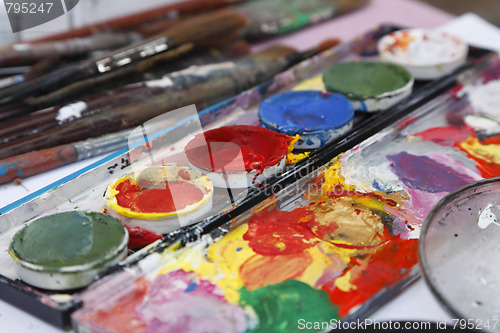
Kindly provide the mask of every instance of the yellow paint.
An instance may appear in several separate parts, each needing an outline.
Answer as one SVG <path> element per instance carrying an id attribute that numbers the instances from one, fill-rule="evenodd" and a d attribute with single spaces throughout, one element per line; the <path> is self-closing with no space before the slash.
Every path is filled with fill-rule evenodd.
<path id="1" fill-rule="evenodd" d="M 244 262 L 256 253 L 249 247 L 247 241 L 242 240 L 243 234 L 247 232 L 248 226 L 244 224 L 220 239 L 207 249 L 208 245 L 204 242 L 194 243 L 176 251 L 168 249 L 163 253 L 164 259 L 168 264 L 161 270 L 160 274 L 166 274 L 176 270 L 181 269 L 187 272 L 195 272 L 199 275 L 200 279 L 206 279 L 216 283 L 218 287 L 224 291 L 224 295 L 227 301 L 233 304 L 238 304 L 239 296 L 239 291 L 243 286 L 243 282 L 240 278 L 239 273 L 239 269 Z"/>
<path id="2" fill-rule="evenodd" d="M 304 81 L 299 84 L 292 89 L 292 90 L 296 91 L 301 90 L 313 90 L 326 91 L 325 85 L 324 85 L 322 77 L 322 73 L 310 79 Z"/>
<path id="3" fill-rule="evenodd" d="M 318 243 L 317 245 L 306 250 L 314 260 L 302 274 L 296 279 L 309 285 L 315 287 L 318 280 L 322 276 L 321 272 L 328 270 L 331 272 L 336 272 L 341 273 L 346 268 L 349 257 L 345 257 L 343 258 L 335 252 L 332 245 L 327 243 Z"/>
<path id="4" fill-rule="evenodd" d="M 355 189 L 354 185 L 349 185 L 345 183 L 345 178 L 340 174 L 341 164 L 339 159 L 342 155 L 341 153 L 331 161 L 331 166 L 326 170 L 324 178 L 324 182 L 322 185 L 322 191 L 325 196 L 329 191 L 334 189 L 337 185 L 341 185 L 346 191 L 354 191 Z"/>
<path id="5" fill-rule="evenodd" d="M 470 137 L 463 141 L 460 145 L 464 150 L 474 157 L 485 161 L 491 163 L 500 164 L 500 145 L 496 144 L 483 144 L 475 137 Z"/>
<path id="6" fill-rule="evenodd" d="M 352 290 L 356 290 L 358 288 L 350 282 L 351 278 L 351 271 L 347 271 L 345 274 L 335 280 L 335 284 L 337 288 L 344 292 L 348 292 Z"/>
<path id="7" fill-rule="evenodd" d="M 288 145 L 286 159 L 286 164 L 289 165 L 296 163 L 308 157 L 310 153 L 308 152 L 297 154 L 293 154 L 292 152 L 294 148 L 295 143 L 299 140 L 300 136 L 298 134 L 293 137 L 293 139 Z"/>

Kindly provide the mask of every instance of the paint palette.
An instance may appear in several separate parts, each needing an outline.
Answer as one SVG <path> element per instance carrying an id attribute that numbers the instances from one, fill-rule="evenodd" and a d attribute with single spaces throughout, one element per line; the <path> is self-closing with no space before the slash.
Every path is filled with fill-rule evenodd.
<path id="1" fill-rule="evenodd" d="M 2 209 L 0 219 L 0 243 L 6 250 L 14 234 L 26 224 L 44 215 L 76 210 L 99 212 L 106 208 L 103 196 L 109 183 L 131 172 L 144 169 L 148 166 L 170 164 L 189 165 L 183 148 L 199 132 L 231 125 L 259 125 L 258 108 L 263 100 L 279 93 L 296 89 L 306 80 L 320 76 L 329 67 L 337 62 L 358 59 L 365 55 L 374 56 L 373 51 L 366 48 L 382 35 L 394 30 L 390 25 L 379 29 L 358 40 L 328 50 L 280 74 L 270 81 L 198 113 L 194 108 L 186 108 L 168 113 L 171 126 L 159 132 L 152 131 L 147 122 L 132 137 L 130 148 L 116 153 L 21 200 Z M 199 218 L 201 222 L 191 226 L 186 226 L 165 235 L 161 241 L 157 241 L 136 252 L 130 252 L 128 257 L 99 277 L 99 282 L 85 289 L 69 293 L 55 293 L 31 287 L 19 281 L 10 258 L 6 251 L 0 252 L 0 288 L 5 288 L 9 293 L 0 293 L 4 299 L 60 327 L 68 327 L 71 321 L 70 314 L 84 302 L 87 306 L 84 310 L 89 312 L 97 285 L 119 282 L 122 277 L 135 283 L 127 273 L 118 273 L 125 268 L 134 278 L 142 276 L 142 272 L 157 272 L 162 263 L 158 254 L 175 243 L 182 248 L 187 243 L 198 241 L 202 235 L 210 234 L 208 240 L 217 240 L 229 231 L 234 232 L 239 225 L 244 225 L 252 213 L 248 210 L 292 183 L 301 185 L 296 191 L 282 192 L 278 202 L 267 201 L 266 205 L 276 204 L 278 210 L 293 210 L 296 199 L 303 198 L 304 192 L 320 181 L 316 169 L 326 170 L 325 164 L 334 157 L 384 129 L 391 123 L 455 85 L 457 76 L 451 75 L 437 81 L 417 86 L 409 98 L 388 110 L 374 115 L 362 114 L 355 117 L 352 131 L 344 139 L 339 138 L 312 152 L 309 159 L 286 168 L 282 174 L 269 178 L 254 188 L 218 188 L 214 189 L 212 210 Z M 408 279 L 395 277 L 394 283 L 401 288 L 415 276 L 412 267 L 407 267 Z M 116 296 L 129 292 L 119 283 L 114 287 L 98 294 L 106 295 L 116 291 Z M 327 247 L 338 241 L 325 234 L 320 243 Z M 304 286 L 307 295 L 319 295 L 313 282 L 309 287 Z M 357 316 L 373 308 L 369 303 L 362 302 L 364 307 L 352 316 Z M 383 231 L 378 222 L 376 235 L 384 236 L 390 230 L 384 225 Z M 305 255 L 299 259 L 302 265 L 313 262 Z M 86 324 L 92 325 L 92 319 L 77 318 Z M 228 222 L 238 214 L 246 214 L 236 221 Z M 324 279 L 332 281 L 328 276 L 336 276 L 334 271 L 332 275 L 326 274 Z M 361 203 L 365 212 L 370 209 L 365 203 Z M 192 277 L 179 276 L 184 282 Z M 305 181 L 296 183 L 306 175 Z M 342 247 L 341 243 L 330 246 Z M 474 66 L 471 61 L 466 68 Z M 145 279 L 145 288 L 150 283 Z M 360 165 L 371 165 L 362 161 Z M 306 200 L 299 200 L 302 205 Z"/>
<path id="2" fill-rule="evenodd" d="M 203 222 L 196 227 L 208 232 L 197 236 L 194 229 L 187 231 L 174 245 L 161 249 L 83 295 L 84 306 L 73 314 L 73 319 L 84 329 L 119 332 L 125 317 L 131 333 L 150 329 L 196 331 L 202 329 L 222 328 L 226 332 L 297 330 L 302 322 L 328 322 L 333 319 L 347 322 L 365 318 L 419 277 L 418 250 L 423 221 L 435 205 L 450 192 L 486 177 L 500 176 L 500 163 L 494 162 L 500 155 L 500 133 L 485 139 L 477 129 L 463 127 L 466 116 L 471 112 L 467 97 L 458 95 L 456 89 L 451 89 L 350 149 L 341 152 L 336 145 L 327 145 L 325 155 L 316 155 L 300 171 L 313 170 L 275 195 L 228 222 L 217 221 Z M 456 242 L 453 232 L 467 242 L 467 231 L 440 226 L 447 231 L 447 241 L 436 240 L 431 252 L 449 249 L 452 256 L 456 253 L 449 240 Z M 467 85 L 482 85 L 485 78 L 500 77 L 500 62 L 497 61 L 473 82 L 462 82 Z M 477 206 L 481 214 L 473 213 L 472 218 L 480 218 L 487 209 L 497 209 L 486 205 Z M 491 148 L 496 152 L 493 156 L 479 153 Z M 465 195 L 483 197 L 471 188 Z M 319 327 L 316 331 L 321 332 L 333 327 Z M 326 162 L 314 170 L 313 163 Z M 493 203 L 494 193 L 485 201 Z M 445 206 L 439 212 L 450 213 Z"/>
<path id="3" fill-rule="evenodd" d="M 491 327 L 493 332 L 500 330 L 494 323 L 498 319 L 499 309 L 498 300 L 500 296 L 498 286 L 499 281 L 498 256 L 498 240 L 500 236 L 500 177 L 480 181 L 466 186 L 450 194 L 441 200 L 428 215 L 422 228 L 422 233 L 420 245 L 420 259 L 424 275 L 432 290 L 443 305 L 453 314 L 454 318 L 462 318 L 476 322 L 487 323 L 492 320 Z"/>

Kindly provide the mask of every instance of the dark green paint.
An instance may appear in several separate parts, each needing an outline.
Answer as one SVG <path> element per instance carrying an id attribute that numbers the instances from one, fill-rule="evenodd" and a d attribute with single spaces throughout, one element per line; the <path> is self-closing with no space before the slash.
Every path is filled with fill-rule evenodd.
<path id="1" fill-rule="evenodd" d="M 124 239 L 126 231 L 121 222 L 114 218 L 102 213 L 72 211 L 52 215 L 40 218 L 20 230 L 14 237 L 10 246 L 10 250 L 18 259 L 34 264 L 41 265 L 48 271 L 55 271 L 63 267 L 87 264 L 94 264 L 98 266 L 115 257 L 120 245 Z"/>

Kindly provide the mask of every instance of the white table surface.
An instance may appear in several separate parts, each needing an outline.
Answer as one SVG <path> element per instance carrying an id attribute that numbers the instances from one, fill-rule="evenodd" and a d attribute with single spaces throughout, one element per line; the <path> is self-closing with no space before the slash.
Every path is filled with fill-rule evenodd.
<path id="1" fill-rule="evenodd" d="M 472 13 L 455 20 L 452 15 L 428 5 L 411 0 L 372 0 L 369 4 L 360 10 L 280 38 L 280 42 L 290 45 L 302 50 L 312 47 L 328 37 L 338 37 L 345 41 L 349 40 L 383 23 L 392 23 L 410 27 L 431 28 L 442 26 L 448 31 L 462 37 L 469 42 L 484 46 L 500 47 L 500 31 Z M 428 321 L 449 322 L 453 319 L 436 300 L 423 280 L 419 280 L 400 295 L 384 306 L 369 318 L 375 321 L 415 320 Z M 7 205 L 35 191 L 100 159 L 99 157 L 66 166 L 35 176 L 24 179 L 21 186 L 12 184 L 0 185 L 0 207 Z M 62 331 L 0 300 L 0 332 L 22 332 L 55 333 Z M 254 47 L 258 50 L 271 42 L 267 42 Z"/>

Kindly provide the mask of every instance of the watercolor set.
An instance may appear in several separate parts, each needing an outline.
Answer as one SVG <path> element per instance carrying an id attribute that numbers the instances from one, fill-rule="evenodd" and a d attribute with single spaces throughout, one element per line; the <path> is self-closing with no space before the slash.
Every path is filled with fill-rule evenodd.
<path id="1" fill-rule="evenodd" d="M 475 185 L 467 185 L 483 179 L 500 176 L 500 118 L 491 121 L 487 131 L 477 117 L 485 115 L 471 97 L 491 82 L 500 82 L 500 61 L 496 58 L 487 69 L 467 73 L 459 85 L 429 102 L 353 148 L 331 159 L 328 163 L 241 215 L 206 234 L 194 238 L 187 233 L 175 243 L 152 254 L 123 272 L 104 278 L 99 285 L 87 291 L 82 298 L 84 306 L 72 315 L 79 329 L 113 332 L 123 331 L 123 321 L 129 332 L 157 331 L 170 332 L 181 330 L 187 332 L 221 329 L 225 332 L 281 332 L 300 331 L 300 323 L 327 323 L 313 331 L 329 331 L 334 320 L 356 320 L 367 316 L 418 278 L 420 273 L 418 258 L 420 232 L 432 233 L 426 255 L 434 261 L 432 274 L 443 274 L 441 253 L 453 256 L 458 251 L 471 260 L 483 251 L 468 251 L 463 245 L 454 251 L 451 242 L 468 242 L 470 227 L 463 225 L 453 226 L 453 214 L 465 215 L 459 211 L 472 207 L 474 212 L 460 220 L 472 219 L 483 228 L 496 228 L 492 217 L 482 216 L 498 210 L 498 178 Z M 444 222 L 422 228 L 426 216 L 439 201 L 462 186 L 468 186 L 452 195 L 453 200 L 437 206 L 439 217 L 430 216 Z M 489 272 L 482 275 L 485 280 L 496 281 L 496 271 L 489 265 L 483 265 Z M 487 232 L 477 227 L 471 237 L 484 238 Z M 475 312 L 458 313 L 471 319 L 482 305 L 478 302 Z M 448 299 L 459 295 L 446 286 Z M 489 246 L 497 248 L 497 242 L 490 238 Z M 481 218 L 490 220 L 489 225 L 481 222 Z M 489 305 L 494 297 L 483 300 Z M 438 278 L 437 283 L 447 284 Z"/>
<path id="2" fill-rule="evenodd" d="M 434 169 L 436 162 L 410 155 L 411 149 L 403 143 L 393 146 L 402 125 L 383 130 L 391 123 L 415 110 L 422 119 L 443 103 L 434 99 L 457 84 L 460 73 L 488 65 L 489 51 L 471 50 L 469 60 L 455 72 L 433 81 L 413 81 L 405 71 L 396 71 L 401 84 L 374 94 L 348 94 L 344 87 L 334 88 L 337 73 L 322 74 L 339 64 L 354 60 L 369 59 L 364 65 L 372 66 L 376 57 L 375 40 L 398 28 L 391 26 L 382 26 L 360 39 L 334 47 L 300 63 L 263 84 L 199 112 L 193 106 L 175 110 L 142 125 L 129 135 L 129 147 L 2 209 L 0 219 L 0 244 L 5 250 L 0 257 L 0 293 L 5 300 L 59 327 L 66 328 L 71 325 L 71 312 L 85 305 L 74 317 L 84 325 L 103 325 L 101 311 L 111 318 L 124 297 L 142 302 L 149 289 L 168 290 L 172 286 L 181 300 L 191 285 L 199 298 L 200 315 L 220 314 L 226 321 L 228 330 L 276 329 L 273 317 L 265 319 L 259 304 L 270 295 L 279 303 L 294 293 L 294 308 L 276 316 L 285 322 L 308 302 L 322 302 L 321 319 L 334 313 L 341 318 L 359 317 L 373 310 L 381 299 L 389 298 L 417 276 L 415 251 L 421 210 L 431 209 L 427 202 L 415 213 L 411 196 L 419 191 L 390 182 L 413 177 L 400 170 L 383 170 L 363 188 L 367 179 L 356 173 L 355 166 L 379 165 L 385 155 L 374 152 L 374 148 L 348 150 L 375 134 L 368 142 L 386 142 L 391 164 L 426 163 Z M 122 221 L 130 236 L 128 256 L 116 264 L 123 256 L 122 240 L 117 235 L 116 244 L 104 250 L 110 261 L 93 265 L 79 262 L 69 264 L 70 271 L 78 270 L 76 276 L 67 276 L 66 271 L 37 266 L 36 258 L 24 266 L 29 250 L 18 244 L 8 250 L 12 239 L 29 233 L 28 226 L 47 222 L 51 214 L 69 212 L 105 213 Z M 340 114 L 326 129 L 320 126 L 330 113 L 308 117 L 279 107 L 286 103 L 305 105 L 301 97 L 312 103 L 334 105 Z M 75 229 L 88 234 L 88 241 L 78 249 L 64 247 L 60 252 L 94 253 L 93 242 L 100 218 L 77 215 Z M 376 286 L 350 282 L 370 267 L 372 257 L 376 267 L 393 262 L 401 266 L 389 267 L 392 279 L 382 275 Z M 331 206 L 346 212 L 344 218 L 355 216 L 356 224 L 342 226 L 341 239 L 333 237 L 338 226 L 326 223 L 333 213 Z M 32 276 L 61 274 L 59 286 L 30 284 L 20 281 L 19 276 Z M 163 207 L 160 213 L 148 204 L 172 193 L 186 193 L 180 199 L 173 195 L 174 207 Z M 443 185 L 438 194 L 481 177 L 470 171 L 459 181 Z M 145 304 L 143 316 L 136 325 L 160 325 Z M 409 256 L 397 262 L 389 257 L 402 248 Z M 188 295 L 176 311 L 199 302 Z M 160 295 L 156 302 L 168 309 L 169 299 Z M 98 294 L 106 295 L 113 290 L 117 293 L 97 302 Z M 290 227 L 280 231 L 282 220 L 290 222 Z M 81 283 L 89 270 L 95 278 Z M 356 285 L 369 291 L 357 296 Z M 258 224 L 264 219 L 276 219 L 268 225 Z M 387 110 L 380 112 L 380 104 L 388 101 Z M 346 151 L 344 155 L 326 165 L 332 158 Z M 413 117 L 408 126 L 422 122 Z M 273 235 L 278 235 L 284 242 L 274 242 Z M 432 106 L 417 109 L 429 100 Z M 136 199 L 144 195 L 150 199 L 146 202 Z M 192 317 L 188 323 L 204 322 Z M 190 256 L 198 262 L 190 267 Z M 390 293 L 380 292 L 390 285 Z M 440 169 L 446 175 L 448 164 Z M 370 232 L 360 230 L 368 224 Z M 299 133 L 302 141 L 291 135 Z M 248 155 L 255 159 L 248 164 Z M 418 152 L 428 148 L 415 147 Z M 308 159 L 302 160 L 312 148 Z M 391 194 L 384 198 L 383 190 Z M 270 279 L 255 279 L 262 275 Z"/>

